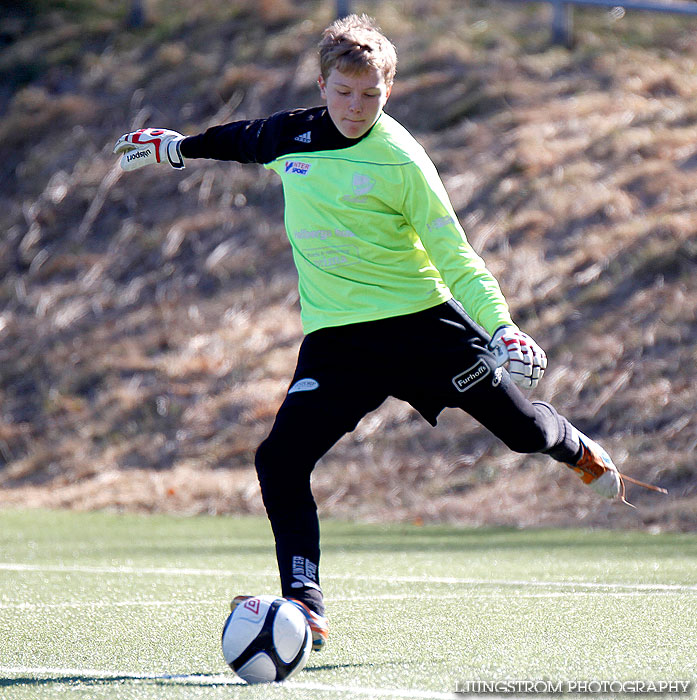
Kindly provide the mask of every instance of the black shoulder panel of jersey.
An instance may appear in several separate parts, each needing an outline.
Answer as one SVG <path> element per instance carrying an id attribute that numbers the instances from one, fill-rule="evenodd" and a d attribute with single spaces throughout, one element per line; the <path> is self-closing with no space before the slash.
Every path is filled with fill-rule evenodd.
<path id="1" fill-rule="evenodd" d="M 244 163 L 268 163 L 276 158 L 292 152 L 311 152 L 346 148 L 359 142 L 364 136 L 358 139 L 350 139 L 343 136 L 333 123 L 325 106 L 279 112 L 267 118 L 238 121 L 210 128 L 200 135 L 188 137 L 181 143 L 181 153 L 186 158 L 208 158 L 220 160 L 232 160 Z"/>

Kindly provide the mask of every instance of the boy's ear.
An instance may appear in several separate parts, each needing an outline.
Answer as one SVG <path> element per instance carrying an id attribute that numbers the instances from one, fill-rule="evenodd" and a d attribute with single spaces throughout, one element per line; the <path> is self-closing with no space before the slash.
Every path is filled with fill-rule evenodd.
<path id="1" fill-rule="evenodd" d="M 322 99 L 326 99 L 326 83 L 322 74 L 320 74 L 317 81 Z"/>

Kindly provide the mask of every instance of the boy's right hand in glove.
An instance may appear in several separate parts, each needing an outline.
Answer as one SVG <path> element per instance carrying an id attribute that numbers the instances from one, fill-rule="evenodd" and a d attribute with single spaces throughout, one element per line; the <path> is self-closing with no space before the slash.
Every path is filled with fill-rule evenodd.
<path id="1" fill-rule="evenodd" d="M 125 134 L 119 138 L 114 147 L 114 154 L 121 155 L 120 165 L 123 170 L 130 171 L 138 169 L 148 164 L 167 162 L 174 168 L 181 169 L 185 167 L 184 162 L 180 149 L 180 143 L 186 137 L 175 131 L 165 129 L 145 128 Z"/>

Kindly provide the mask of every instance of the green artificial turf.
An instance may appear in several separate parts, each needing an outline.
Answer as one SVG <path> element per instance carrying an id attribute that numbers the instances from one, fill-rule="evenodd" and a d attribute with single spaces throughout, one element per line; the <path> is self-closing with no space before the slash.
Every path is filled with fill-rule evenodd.
<path id="1" fill-rule="evenodd" d="M 312 654 L 307 667 L 294 680 L 279 686 L 243 686 L 222 660 L 219 639 L 230 597 L 239 593 L 279 593 L 272 538 L 266 521 L 254 518 L 141 516 L 41 511 L 0 511 L 0 697 L 19 700 L 51 698 L 225 699 L 234 698 L 446 698 L 472 681 L 694 681 L 697 677 L 697 536 L 577 530 L 468 530 L 449 527 L 387 526 L 323 522 L 322 577 L 332 629 L 327 650 Z M 583 696 L 616 697 L 616 693 Z"/>

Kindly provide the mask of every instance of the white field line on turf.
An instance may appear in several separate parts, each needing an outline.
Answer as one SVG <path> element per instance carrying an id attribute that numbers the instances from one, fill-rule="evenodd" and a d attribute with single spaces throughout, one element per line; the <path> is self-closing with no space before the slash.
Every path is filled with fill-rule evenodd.
<path id="1" fill-rule="evenodd" d="M 206 600 L 196 600 L 178 600 L 86 601 L 69 601 L 57 603 L 40 603 L 22 602 L 0 603 L 0 610 L 36 611 L 40 610 L 122 608 L 132 607 L 169 608 L 180 606 L 192 608 L 198 606 L 226 606 L 224 599 Z M 379 601 L 422 600 L 425 594 L 431 601 L 501 599 L 501 592 L 479 592 L 475 591 L 466 593 L 436 594 L 422 592 L 406 594 L 372 594 L 368 596 L 332 596 L 326 599 L 331 603 L 344 603 L 361 604 Z M 576 591 L 566 592 L 516 593 L 516 599 L 540 599 L 567 598 L 571 595 L 587 598 L 595 597 L 602 598 L 632 598 L 670 594 L 672 591 Z"/>
<path id="2" fill-rule="evenodd" d="M 324 574 L 323 580 L 350 580 L 374 582 L 432 584 L 471 585 L 553 588 L 587 588 L 603 590 L 634 590 L 659 591 L 697 592 L 697 584 L 625 583 L 609 583 L 578 581 L 511 580 L 424 576 L 388 576 Z M 215 569 L 175 568 L 163 568 L 123 566 L 47 565 L 1 562 L 0 570 L 27 572 L 59 573 L 118 574 L 188 576 L 240 577 L 239 572 L 234 574 L 228 571 Z M 278 577 L 278 571 L 268 571 L 247 572 L 243 577 Z"/>
<path id="3" fill-rule="evenodd" d="M 329 575 L 323 574 L 324 579 L 353 580 L 378 581 L 402 583 L 468 585 L 481 585 L 509 587 L 570 588 L 617 589 L 656 591 L 660 590 L 685 592 L 690 591 L 697 592 L 697 585 L 671 584 L 617 583 L 610 583 L 575 581 L 513 580 L 485 579 L 447 577 L 413 576 L 383 576 L 355 575 Z"/>
<path id="4" fill-rule="evenodd" d="M 410 599 L 449 600 L 497 599 L 501 598 L 501 592 L 489 592 L 471 591 L 448 594 L 441 594 L 421 591 L 417 593 L 405 594 L 378 594 L 366 596 L 330 596 L 325 599 L 331 602 L 346 602 L 357 603 L 364 602 L 368 603 L 374 600 L 406 600 Z M 631 597 L 652 596 L 658 594 L 669 594 L 673 591 L 576 591 L 556 592 L 527 593 L 517 592 L 514 599 L 568 598 L 570 595 L 588 597 Z"/>
<path id="5" fill-rule="evenodd" d="M 206 675 L 188 674 L 124 673 L 92 669 L 11 667 L 0 667 L 0 674 L 17 676 L 24 675 L 47 677 L 56 676 L 58 681 L 63 677 L 69 678 L 71 683 L 82 678 L 86 681 L 97 679 L 107 681 L 112 680 L 157 681 L 205 686 L 210 685 L 243 685 L 242 681 L 231 674 Z M 283 684 L 270 684 L 269 689 L 284 688 L 291 690 L 310 690 L 357 695 L 362 697 L 413 698 L 439 700 L 464 700 L 464 696 L 441 692 L 412 689 L 366 687 L 341 685 L 334 685 L 293 680 Z M 486 696 L 491 700 L 496 700 L 503 696 Z"/>
<path id="6" fill-rule="evenodd" d="M 35 610 L 53 609 L 90 608 L 156 607 L 166 607 L 183 606 L 190 607 L 200 605 L 224 605 L 225 601 L 219 600 L 176 600 L 160 601 L 156 600 L 110 601 L 69 601 L 58 603 L 33 603 L 29 602 L 11 603 L 0 603 L 0 609 Z"/>

